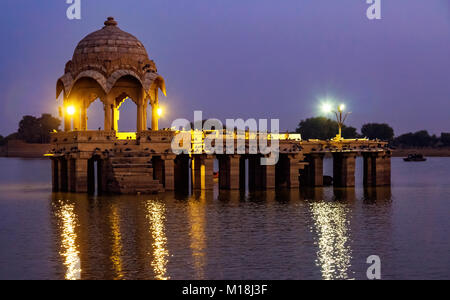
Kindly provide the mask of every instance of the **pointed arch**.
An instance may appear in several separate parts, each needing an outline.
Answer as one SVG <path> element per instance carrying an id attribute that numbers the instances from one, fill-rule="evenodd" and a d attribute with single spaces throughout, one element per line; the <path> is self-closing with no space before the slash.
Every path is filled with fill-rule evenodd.
<path id="1" fill-rule="evenodd" d="M 102 89 L 105 94 L 106 94 L 106 91 L 107 81 L 104 75 L 97 71 L 92 70 L 88 70 L 80 73 L 73 82 L 71 89 L 77 82 L 79 80 L 82 78 L 90 78 L 96 81 Z"/>
<path id="2" fill-rule="evenodd" d="M 139 81 L 139 83 L 143 86 L 142 81 L 140 78 L 134 71 L 121 69 L 114 72 L 109 77 L 106 84 L 106 92 L 109 93 L 112 89 L 116 83 L 119 79 L 126 76 L 130 76 L 134 78 Z"/>
<path id="3" fill-rule="evenodd" d="M 56 89 L 56 97 L 57 99 L 60 95 L 62 91 L 63 92 L 67 95 L 70 91 L 72 87 L 73 82 L 73 78 L 70 73 L 66 73 L 66 74 L 59 78 L 57 82 Z"/>
<path id="4" fill-rule="evenodd" d="M 145 77 L 144 78 L 144 82 L 143 86 L 146 92 L 152 99 L 153 101 L 154 95 L 156 93 L 151 93 L 152 89 L 160 89 L 166 97 L 167 95 L 165 81 L 163 77 L 156 73 L 146 73 Z"/>

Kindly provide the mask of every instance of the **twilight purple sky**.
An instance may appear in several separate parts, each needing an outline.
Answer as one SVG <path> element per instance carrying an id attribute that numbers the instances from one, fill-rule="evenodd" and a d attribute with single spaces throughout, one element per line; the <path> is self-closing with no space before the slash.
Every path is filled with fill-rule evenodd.
<path id="1" fill-rule="evenodd" d="M 3 0 L 0 15 L 0 90 L 2 94 L 2 108 L 0 112 L 0 134 L 6 135 L 16 130 L 18 122 L 23 114 L 39 115 L 44 112 L 56 113 L 55 87 L 57 78 L 63 75 L 65 63 L 70 59 L 77 44 L 85 35 L 101 28 L 107 16 L 114 16 L 122 29 L 133 34 L 143 42 L 167 84 L 168 97 L 162 99 L 169 113 L 162 122 L 162 127 L 168 127 L 173 119 L 181 117 L 192 119 L 194 110 L 203 110 L 206 117 L 224 118 L 281 118 L 281 130 L 293 130 L 301 119 L 317 115 L 319 101 L 326 96 L 342 100 L 353 113 L 348 124 L 359 128 L 366 122 L 387 122 L 393 126 L 397 134 L 424 129 L 433 133 L 450 132 L 450 0 L 382 0 L 382 21 L 369 21 L 366 17 L 366 0 L 189 0 L 94 0 L 82 0 L 82 21 L 71 21 L 66 18 L 66 0 L 31 1 L 27 0 Z M 132 104 L 126 103 L 119 126 L 124 130 L 135 129 Z M 96 129 L 103 122 L 99 103 L 95 103 L 90 112 L 89 128 Z M 101 120 L 94 120 L 97 115 Z"/>

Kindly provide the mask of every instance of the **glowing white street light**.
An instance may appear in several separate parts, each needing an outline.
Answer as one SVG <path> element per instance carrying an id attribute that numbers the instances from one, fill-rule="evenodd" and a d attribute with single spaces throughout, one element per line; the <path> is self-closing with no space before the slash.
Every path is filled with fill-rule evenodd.
<path id="1" fill-rule="evenodd" d="M 338 124 L 339 130 L 338 134 L 334 139 L 335 141 L 339 141 L 343 139 L 342 136 L 342 129 L 347 118 L 350 113 L 351 112 L 344 113 L 346 106 L 345 104 L 339 104 L 336 111 L 333 110 L 332 105 L 328 103 L 324 103 L 323 105 L 322 103 L 322 111 L 327 114 L 331 112 L 334 112 Z"/>
<path id="2" fill-rule="evenodd" d="M 327 114 L 331 112 L 332 112 L 332 105 L 329 103 L 323 103 L 321 108 L 323 112 Z"/>

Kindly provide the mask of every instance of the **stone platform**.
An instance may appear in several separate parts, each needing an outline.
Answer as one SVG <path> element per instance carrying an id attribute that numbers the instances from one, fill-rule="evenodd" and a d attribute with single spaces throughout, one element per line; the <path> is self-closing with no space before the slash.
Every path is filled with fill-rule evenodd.
<path id="1" fill-rule="evenodd" d="M 355 164 L 357 156 L 364 156 L 364 185 L 369 186 L 390 185 L 390 162 L 391 154 L 385 143 L 377 141 L 360 140 L 326 141 L 312 140 L 304 141 L 287 137 L 279 141 L 279 160 L 276 165 L 266 166 L 261 165 L 260 160 L 264 155 L 250 153 L 250 140 L 244 140 L 245 152 L 241 154 L 232 154 L 210 155 L 205 152 L 192 152 L 188 154 L 177 155 L 172 152 L 171 144 L 175 131 L 143 131 L 136 134 L 136 139 L 119 140 L 114 131 L 77 131 L 56 133 L 52 134 L 52 149 L 48 156 L 52 159 L 53 187 L 55 191 L 93 193 L 135 194 L 140 193 L 146 194 L 177 190 L 198 189 L 208 190 L 214 187 L 214 163 L 216 159 L 219 167 L 219 188 L 230 190 L 246 189 L 259 190 L 278 188 L 298 188 L 302 186 L 323 186 L 323 160 L 326 155 L 332 155 L 334 163 L 334 185 L 340 187 L 353 187 L 355 183 Z M 238 140 L 235 145 L 237 153 Z"/>

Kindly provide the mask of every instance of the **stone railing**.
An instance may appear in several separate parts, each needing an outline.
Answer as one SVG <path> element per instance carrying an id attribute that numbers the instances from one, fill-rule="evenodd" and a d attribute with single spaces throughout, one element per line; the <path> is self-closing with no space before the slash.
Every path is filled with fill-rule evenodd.
<path id="1" fill-rule="evenodd" d="M 67 144 L 83 142 L 83 143 L 90 142 L 111 142 L 116 140 L 116 131 L 106 131 L 100 130 L 102 131 L 79 131 L 63 132 L 51 133 L 51 144 Z"/>
<path id="2" fill-rule="evenodd" d="M 336 152 L 368 152 L 387 151 L 389 150 L 388 143 L 383 141 L 363 139 L 344 139 L 339 141 L 330 140 L 326 141 L 320 140 L 310 140 L 301 142 L 301 146 L 305 148 L 309 152 L 325 153 Z"/>
<path id="3" fill-rule="evenodd" d="M 144 131 L 137 133 L 136 138 L 142 143 L 160 142 L 164 142 L 171 143 L 172 140 L 176 133 L 175 131 L 165 130 L 151 131 L 153 130 L 146 130 L 148 131 Z"/>

